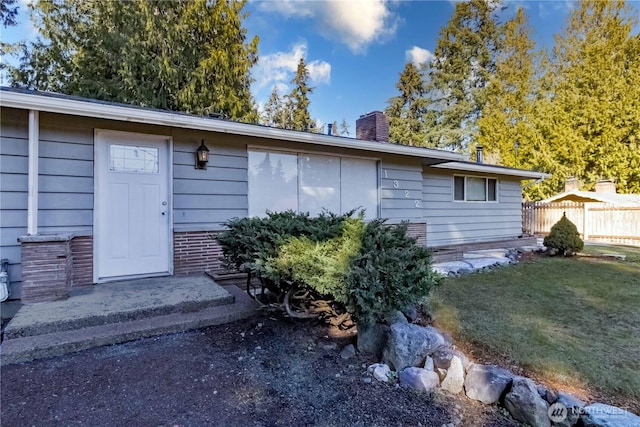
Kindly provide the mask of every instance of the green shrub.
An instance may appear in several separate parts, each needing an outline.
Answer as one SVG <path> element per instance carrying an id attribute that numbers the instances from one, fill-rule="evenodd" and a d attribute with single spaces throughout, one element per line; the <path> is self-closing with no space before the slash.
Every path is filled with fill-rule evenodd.
<path id="1" fill-rule="evenodd" d="M 360 254 L 353 259 L 347 279 L 350 295 L 348 306 L 349 310 L 359 323 L 370 323 L 382 320 L 397 310 L 401 310 L 427 296 L 432 286 L 438 282 L 440 277 L 431 268 L 431 255 L 429 250 L 416 244 L 415 240 L 407 235 L 405 225 L 388 225 L 382 220 L 374 220 L 367 225 L 364 235 Z"/>
<path id="2" fill-rule="evenodd" d="M 360 253 L 364 231 L 366 226 L 361 216 L 356 218 L 348 218 L 344 220 L 342 235 L 323 241 L 313 241 L 307 236 L 290 238 L 280 249 L 278 256 L 270 259 L 266 262 L 266 267 L 272 277 L 280 276 L 281 280 L 290 279 L 295 282 L 305 284 L 313 289 L 321 295 L 329 295 L 338 302 L 347 305 L 349 294 L 346 278 L 352 259 Z"/>
<path id="3" fill-rule="evenodd" d="M 549 235 L 545 237 L 543 243 L 549 250 L 565 256 L 569 256 L 583 249 L 584 245 L 576 226 L 566 217 L 566 213 L 564 213 L 562 218 L 555 224 L 552 227 Z"/>
<path id="4" fill-rule="evenodd" d="M 226 230 L 217 238 L 222 248 L 227 266 L 260 279 L 264 285 L 275 290 L 282 290 L 281 286 L 286 284 L 281 281 L 279 276 L 266 267 L 267 260 L 276 257 L 280 246 L 292 237 L 306 237 L 314 242 L 327 240 L 340 235 L 345 219 L 353 215 L 354 211 L 348 212 L 343 215 L 336 215 L 325 211 L 316 217 L 310 217 L 308 213 L 298 213 L 291 211 L 277 213 L 267 212 L 267 216 L 263 218 L 254 217 L 250 218 L 235 218 L 225 223 Z"/>
<path id="5" fill-rule="evenodd" d="M 369 323 L 383 320 L 395 311 L 417 302 L 427 296 L 431 287 L 439 281 L 439 277 L 431 268 L 431 258 L 430 251 L 416 244 L 416 240 L 408 236 L 405 225 L 387 225 L 384 220 L 374 220 L 365 224 L 361 215 L 353 218 L 354 211 L 340 216 L 327 213 L 313 218 L 306 214 L 297 214 L 290 211 L 282 213 L 268 213 L 267 218 L 252 218 L 234 219 L 226 223 L 227 229 L 219 238 L 228 265 L 260 279 L 264 285 L 277 292 L 285 292 L 294 284 L 303 284 L 345 306 L 358 323 Z"/>

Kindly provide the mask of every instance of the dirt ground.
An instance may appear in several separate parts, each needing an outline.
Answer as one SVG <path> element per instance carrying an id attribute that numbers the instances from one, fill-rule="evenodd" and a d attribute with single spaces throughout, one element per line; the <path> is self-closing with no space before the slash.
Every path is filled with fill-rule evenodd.
<path id="1" fill-rule="evenodd" d="M 1 368 L 1 426 L 69 426 L 73 425 L 110 426 L 444 426 L 519 426 L 498 408 L 473 402 L 463 397 L 438 393 L 428 395 L 367 379 L 366 367 L 378 360 L 361 355 L 345 360 L 339 356 L 345 340 L 334 347 L 324 328 L 310 323 L 295 323 L 278 315 L 265 314 L 247 321 L 94 349 L 69 355 Z"/>

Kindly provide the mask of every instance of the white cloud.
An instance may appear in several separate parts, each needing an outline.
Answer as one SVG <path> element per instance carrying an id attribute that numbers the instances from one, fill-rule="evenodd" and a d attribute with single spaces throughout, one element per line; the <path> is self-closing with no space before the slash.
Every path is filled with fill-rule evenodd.
<path id="1" fill-rule="evenodd" d="M 406 60 L 413 62 L 417 66 L 421 64 L 425 64 L 431 61 L 434 57 L 433 53 L 426 49 L 421 48 L 417 46 L 414 46 L 410 49 L 405 51 Z"/>
<path id="2" fill-rule="evenodd" d="M 290 51 L 286 52 L 278 52 L 259 56 L 259 60 L 254 70 L 255 83 L 257 91 L 266 87 L 270 90 L 275 86 L 281 94 L 288 90 L 288 84 L 295 74 L 300 58 L 305 58 L 309 79 L 311 85 L 326 84 L 330 84 L 331 72 L 331 64 L 322 60 L 316 60 L 310 61 L 306 60 L 307 52 L 307 43 L 298 43 L 292 47 Z"/>
<path id="3" fill-rule="evenodd" d="M 312 83 L 317 84 L 323 84 L 321 83 L 329 84 L 331 75 L 331 65 L 324 61 L 315 60 L 308 64 L 307 65 L 309 76 Z"/>
<path id="4" fill-rule="evenodd" d="M 363 53 L 369 44 L 382 41 L 395 34 L 400 18 L 389 9 L 390 0 L 342 0 L 310 1 L 280 0 L 276 1 L 261 2 L 260 7 L 262 11 L 279 13 L 287 17 L 305 18 L 314 20 L 319 32 L 326 38 L 336 40 L 346 45 L 353 53 Z"/>

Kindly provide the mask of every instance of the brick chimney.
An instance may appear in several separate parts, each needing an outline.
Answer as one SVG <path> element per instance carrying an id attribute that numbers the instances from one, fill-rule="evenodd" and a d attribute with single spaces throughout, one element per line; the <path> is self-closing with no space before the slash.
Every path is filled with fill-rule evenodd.
<path id="1" fill-rule="evenodd" d="M 388 120 L 383 112 L 379 111 L 374 111 L 360 116 L 360 118 L 356 120 L 356 138 L 364 140 L 383 142 L 389 142 L 389 125 Z"/>
<path id="2" fill-rule="evenodd" d="M 578 178 L 574 177 L 570 177 L 566 179 L 565 184 L 565 192 L 566 192 L 579 189 L 579 183 Z"/>
<path id="3" fill-rule="evenodd" d="M 609 180 L 601 180 L 595 184 L 595 192 L 598 193 L 616 193 L 616 185 L 613 181 Z"/>

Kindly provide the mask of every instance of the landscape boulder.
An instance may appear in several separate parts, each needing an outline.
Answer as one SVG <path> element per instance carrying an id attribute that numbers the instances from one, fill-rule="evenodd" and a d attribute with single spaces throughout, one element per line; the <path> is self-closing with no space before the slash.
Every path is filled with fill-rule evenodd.
<path id="1" fill-rule="evenodd" d="M 485 404 L 493 404 L 499 401 L 510 384 L 513 378 L 513 374 L 507 370 L 493 365 L 480 365 L 474 364 L 468 369 L 464 384 L 465 391 L 467 396 L 472 399 L 477 400 Z"/>
<path id="2" fill-rule="evenodd" d="M 548 412 L 549 405 L 538 393 L 535 383 L 530 379 L 522 377 L 515 377 L 512 383 L 512 387 L 505 397 L 504 404 L 507 409 L 514 419 L 523 423 L 527 423 L 533 427 L 549 427 L 551 423 Z"/>
<path id="3" fill-rule="evenodd" d="M 379 358 L 381 357 L 388 339 L 389 331 L 389 326 L 382 323 L 371 323 L 369 324 L 358 324 L 357 343 L 358 350 L 363 353 L 367 353 L 372 354 Z"/>
<path id="4" fill-rule="evenodd" d="M 369 366 L 368 370 L 373 376 L 377 380 L 383 382 L 389 382 L 389 375 L 391 371 L 388 365 L 384 364 L 378 364 L 380 363 Z"/>
<path id="5" fill-rule="evenodd" d="M 443 337 L 434 327 L 423 327 L 413 324 L 399 322 L 395 322 L 390 327 L 390 331 L 388 341 L 383 353 L 383 361 L 395 370 L 400 371 L 407 367 L 414 366 L 414 367 L 423 366 L 426 357 L 432 353 L 446 342 Z"/>
<path id="6" fill-rule="evenodd" d="M 352 343 L 343 348 L 340 354 L 341 358 L 344 359 L 349 359 L 355 356 L 356 352 L 355 348 Z"/>
<path id="7" fill-rule="evenodd" d="M 560 410 L 562 416 L 558 419 L 552 419 L 553 423 L 553 426 L 562 427 L 572 427 L 577 425 L 584 410 L 585 403 L 579 399 L 567 393 L 559 392 L 556 400 L 551 406 L 549 417 L 553 416 L 554 411 Z"/>
<path id="8" fill-rule="evenodd" d="M 464 369 L 461 360 L 459 356 L 453 356 L 449 368 L 445 377 L 442 383 L 442 389 L 447 391 L 451 393 L 458 394 L 463 390 L 464 381 Z"/>
<path id="9" fill-rule="evenodd" d="M 600 403 L 594 403 L 584 408 L 584 414 L 581 416 L 584 427 L 640 427 L 640 417 L 620 408 Z"/>
<path id="10" fill-rule="evenodd" d="M 434 371 L 435 373 L 435 367 L 433 359 L 431 357 L 427 357 L 424 364 L 424 369 L 428 370 L 429 371 Z"/>
<path id="11" fill-rule="evenodd" d="M 439 384 L 439 377 L 435 372 L 426 370 L 426 369 L 414 367 L 407 367 L 399 373 L 399 382 L 401 386 L 420 391 L 432 392 Z"/>
<path id="12" fill-rule="evenodd" d="M 450 365 L 452 359 L 454 355 L 454 351 L 451 347 L 447 346 L 443 346 L 431 354 L 431 356 L 434 362 L 435 367 L 441 369 L 448 369 Z"/>

